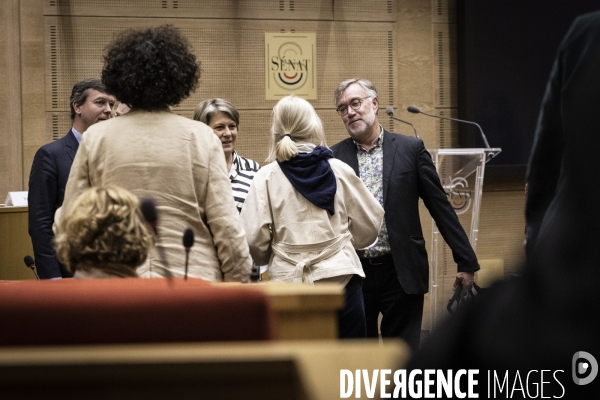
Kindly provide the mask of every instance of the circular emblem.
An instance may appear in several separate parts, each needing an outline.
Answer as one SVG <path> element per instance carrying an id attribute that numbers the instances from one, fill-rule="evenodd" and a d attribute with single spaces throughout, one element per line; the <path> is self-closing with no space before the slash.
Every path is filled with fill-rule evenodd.
<path id="1" fill-rule="evenodd" d="M 452 180 L 451 185 L 451 191 L 447 195 L 450 202 L 453 208 L 458 215 L 462 214 L 469 210 L 472 200 L 470 191 L 467 190 L 468 186 L 468 183 L 466 179 L 458 177 Z"/>
<path id="2" fill-rule="evenodd" d="M 279 48 L 277 54 L 281 62 L 281 66 L 285 65 L 285 69 L 274 73 L 275 77 L 275 81 L 279 87 L 287 91 L 300 89 L 305 85 L 308 80 L 308 76 L 307 65 L 304 60 L 302 49 L 298 44 L 291 42 L 284 42 Z"/>

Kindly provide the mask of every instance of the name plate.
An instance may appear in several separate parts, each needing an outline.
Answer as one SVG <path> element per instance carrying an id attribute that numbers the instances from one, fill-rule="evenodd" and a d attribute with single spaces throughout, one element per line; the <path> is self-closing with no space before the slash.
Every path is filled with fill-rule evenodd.
<path id="1" fill-rule="evenodd" d="M 6 198 L 5 204 L 7 207 L 10 206 L 22 206 L 27 207 L 28 205 L 28 191 L 20 191 L 16 192 L 9 192 Z"/>

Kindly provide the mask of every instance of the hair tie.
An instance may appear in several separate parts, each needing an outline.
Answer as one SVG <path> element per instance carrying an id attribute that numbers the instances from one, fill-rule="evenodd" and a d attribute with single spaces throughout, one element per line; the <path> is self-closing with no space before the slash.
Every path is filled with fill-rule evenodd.
<path id="1" fill-rule="evenodd" d="M 282 136 L 286 137 L 286 136 L 290 138 L 291 140 L 291 135 L 289 134 L 285 134 Z"/>

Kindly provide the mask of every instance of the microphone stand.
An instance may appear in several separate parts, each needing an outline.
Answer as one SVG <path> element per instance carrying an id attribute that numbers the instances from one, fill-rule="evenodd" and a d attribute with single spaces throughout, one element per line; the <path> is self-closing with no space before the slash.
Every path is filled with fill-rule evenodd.
<path id="1" fill-rule="evenodd" d="M 24 257 L 24 261 L 26 266 L 31 269 L 36 277 L 37 280 L 40 280 L 40 278 L 36 270 L 36 267 L 34 259 L 30 256 L 28 255 Z"/>
<path id="2" fill-rule="evenodd" d="M 423 112 L 414 105 L 407 106 L 407 111 L 417 114 L 420 113 L 425 115 L 431 117 L 459 122 L 465 123 L 477 126 L 480 132 L 482 140 L 483 140 L 484 144 L 487 149 L 491 149 L 486 137 L 480 125 L 474 122 L 448 117 L 443 117 Z M 487 154 L 490 160 L 494 155 L 491 152 Z"/>
<path id="3" fill-rule="evenodd" d="M 400 122 L 411 126 L 417 139 L 421 139 L 420 138 L 413 124 L 409 122 L 402 120 L 398 118 L 394 117 L 393 112 L 393 108 L 390 106 L 386 108 L 386 112 L 389 117 L 395 120 Z"/>
<path id="4" fill-rule="evenodd" d="M 187 247 L 186 249 L 185 264 L 184 281 L 188 280 L 187 279 L 188 271 L 189 253 L 189 249 Z"/>
<path id="5" fill-rule="evenodd" d="M 158 214 L 155 201 L 151 198 L 144 198 L 140 200 L 140 209 L 145 219 L 151 227 L 155 238 L 155 247 L 159 253 L 159 257 L 164 266 L 159 266 L 163 273 L 163 275 L 168 281 L 171 286 L 172 283 L 173 275 L 169 268 L 163 248 L 159 244 L 158 221 Z"/>
<path id="6" fill-rule="evenodd" d="M 182 239 L 186 254 L 185 261 L 185 265 L 184 280 L 187 280 L 188 271 L 189 255 L 190 250 L 194 243 L 194 233 L 192 229 L 191 228 L 187 228 L 184 232 L 183 237 Z"/>

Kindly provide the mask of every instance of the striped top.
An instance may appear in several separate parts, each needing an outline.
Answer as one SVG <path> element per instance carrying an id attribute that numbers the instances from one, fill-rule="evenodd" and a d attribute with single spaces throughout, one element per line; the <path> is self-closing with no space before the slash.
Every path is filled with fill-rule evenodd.
<path id="1" fill-rule="evenodd" d="M 238 212 L 241 212 L 244 203 L 248 193 L 252 180 L 260 168 L 260 165 L 255 161 L 241 157 L 234 151 L 232 155 L 233 159 L 229 175 L 234 198 Z"/>

